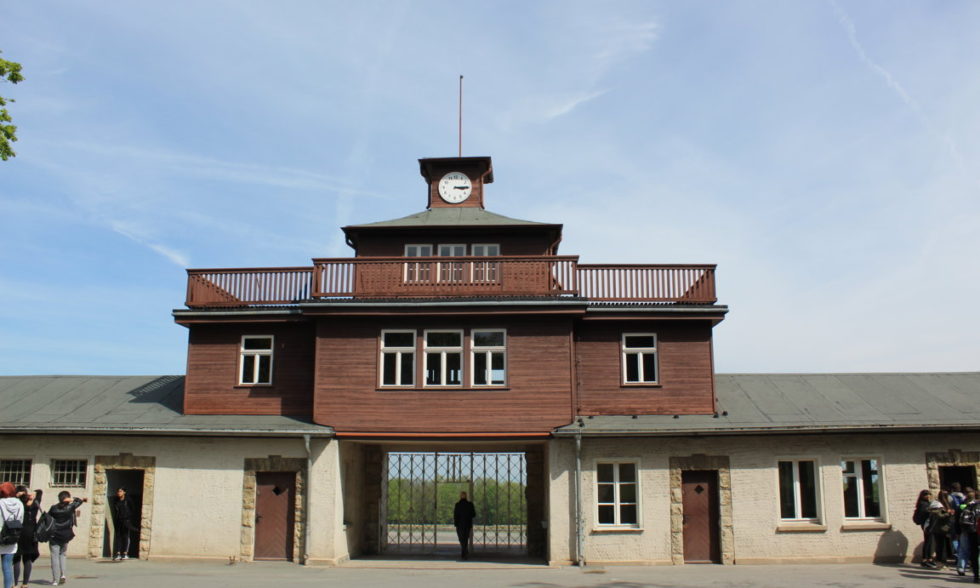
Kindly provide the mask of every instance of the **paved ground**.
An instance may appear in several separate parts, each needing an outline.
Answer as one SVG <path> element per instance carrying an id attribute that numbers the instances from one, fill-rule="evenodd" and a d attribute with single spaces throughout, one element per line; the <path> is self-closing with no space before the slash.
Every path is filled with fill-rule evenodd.
<path id="1" fill-rule="evenodd" d="M 879 566 L 867 564 L 792 566 L 691 566 L 578 568 L 574 567 L 553 568 L 527 564 L 500 564 L 473 562 L 414 562 L 368 561 L 338 568 L 305 567 L 284 563 L 255 563 L 230 565 L 206 562 L 165 562 L 128 561 L 119 563 L 69 559 L 69 585 L 78 587 L 187 588 L 241 587 L 283 588 L 292 586 L 429 588 L 448 587 L 485 588 L 696 588 L 710 587 L 725 588 L 748 587 L 774 588 L 816 586 L 839 588 L 864 587 L 939 587 L 972 586 L 971 577 L 960 578 L 952 571 L 929 571 L 916 566 Z M 47 585 L 49 570 L 47 559 L 39 559 L 31 586 Z"/>

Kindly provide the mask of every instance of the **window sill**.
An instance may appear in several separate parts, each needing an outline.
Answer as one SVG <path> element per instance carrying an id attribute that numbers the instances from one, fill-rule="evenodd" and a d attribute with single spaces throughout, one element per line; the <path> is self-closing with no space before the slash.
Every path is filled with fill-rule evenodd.
<path id="1" fill-rule="evenodd" d="M 644 531 L 642 527 L 626 526 L 609 526 L 607 527 L 595 527 L 591 529 L 590 534 L 636 534 L 641 533 Z"/>
<path id="2" fill-rule="evenodd" d="M 827 526 L 821 523 L 813 522 L 797 522 L 781 521 L 776 528 L 776 533 L 821 533 L 827 531 Z"/>
<path id="3" fill-rule="evenodd" d="M 657 382 L 650 382 L 625 383 L 621 382 L 620 387 L 623 388 L 662 388 L 664 384 Z"/>
<path id="4" fill-rule="evenodd" d="M 840 531 L 888 531 L 892 529 L 892 524 L 882 521 L 872 521 L 874 520 L 860 521 L 856 520 L 854 521 L 846 521 L 841 527 Z"/>
<path id="5" fill-rule="evenodd" d="M 269 390 L 274 390 L 275 386 L 271 384 L 238 384 L 233 387 L 236 389 L 256 389 L 268 391 Z"/>

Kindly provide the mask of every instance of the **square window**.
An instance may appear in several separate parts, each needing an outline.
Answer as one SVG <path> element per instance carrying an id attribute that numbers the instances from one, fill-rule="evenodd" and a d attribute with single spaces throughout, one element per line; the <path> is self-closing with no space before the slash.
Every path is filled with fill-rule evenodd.
<path id="1" fill-rule="evenodd" d="M 0 480 L 10 482 L 16 486 L 19 485 L 30 486 L 31 476 L 32 460 L 28 459 L 0 459 Z"/>

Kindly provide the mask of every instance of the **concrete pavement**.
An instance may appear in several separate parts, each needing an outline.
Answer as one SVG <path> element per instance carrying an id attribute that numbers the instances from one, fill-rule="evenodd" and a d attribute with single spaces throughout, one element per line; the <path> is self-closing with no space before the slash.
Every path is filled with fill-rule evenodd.
<path id="1" fill-rule="evenodd" d="M 773 588 L 817 586 L 839 588 L 864 587 L 939 587 L 972 586 L 972 577 L 958 577 L 954 571 L 931 571 L 912 565 L 882 565 L 860 564 L 833 565 L 731 566 L 701 565 L 642 567 L 551 567 L 529 564 L 433 561 L 418 560 L 405 562 L 362 560 L 337 568 L 309 567 L 273 562 L 227 564 L 202 561 L 163 562 L 129 560 L 122 563 L 71 559 L 68 563 L 68 585 L 77 587 L 178 588 L 252 587 L 279 588 L 298 586 L 383 588 L 437 588 L 441 587 L 492 588 L 504 587 L 521 588 L 744 588 Z M 48 559 L 37 560 L 31 586 L 45 585 L 51 579 Z"/>

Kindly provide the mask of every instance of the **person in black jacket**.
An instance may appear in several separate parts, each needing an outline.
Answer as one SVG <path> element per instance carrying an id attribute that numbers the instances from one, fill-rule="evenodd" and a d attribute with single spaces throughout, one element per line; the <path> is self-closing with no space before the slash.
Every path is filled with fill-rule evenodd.
<path id="1" fill-rule="evenodd" d="M 35 534 L 37 519 L 40 512 L 40 504 L 43 493 L 39 488 L 31 493 L 26 486 L 17 486 L 16 495 L 24 503 L 25 511 L 21 536 L 18 543 L 18 549 L 14 556 L 13 563 L 14 585 L 18 584 L 21 574 L 21 570 L 23 566 L 23 582 L 21 586 L 25 587 L 29 584 L 32 571 L 33 562 L 39 557 L 39 549 Z"/>
<path id="2" fill-rule="evenodd" d="M 135 506 L 132 499 L 127 497 L 127 492 L 125 488 L 121 487 L 116 490 L 116 495 L 111 498 L 111 507 L 114 536 L 114 561 L 125 560 L 129 558 L 131 535 L 133 528 L 132 522 L 135 514 Z"/>
<path id="3" fill-rule="evenodd" d="M 77 509 L 88 499 L 82 498 L 72 498 L 69 491 L 61 491 L 58 495 L 58 502 L 49 509 L 48 513 L 54 520 L 54 526 L 49 544 L 51 554 L 52 584 L 66 584 L 66 557 L 67 545 L 75 536 L 74 529 Z"/>
<path id="4" fill-rule="evenodd" d="M 461 557 L 464 561 L 468 559 L 468 550 L 469 540 L 476 514 L 475 508 L 472 502 L 468 501 L 466 492 L 460 492 L 460 499 L 456 504 L 454 508 L 454 525 L 456 529 L 461 548 Z"/>

